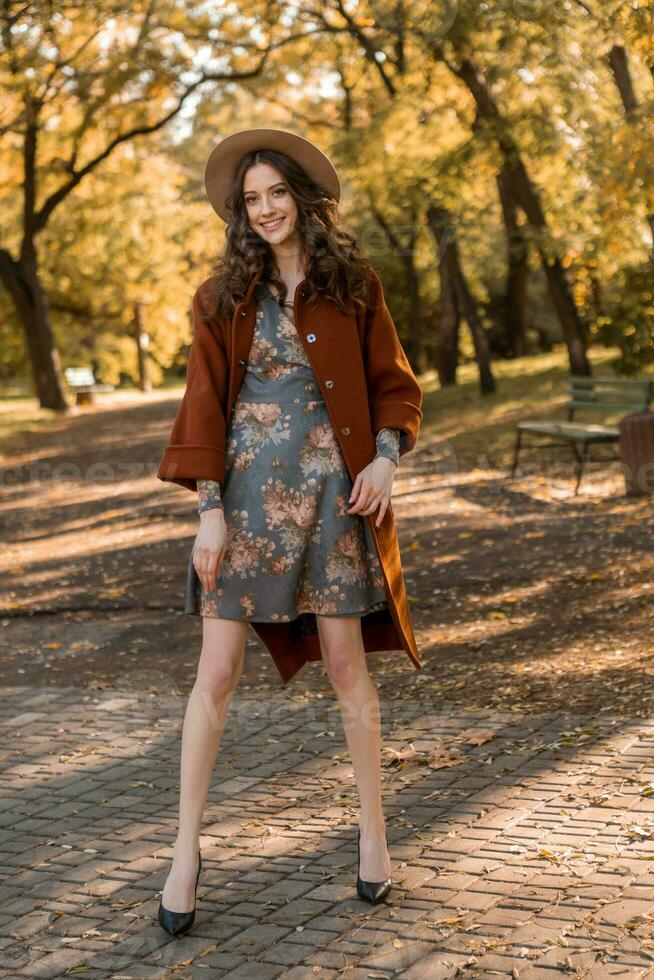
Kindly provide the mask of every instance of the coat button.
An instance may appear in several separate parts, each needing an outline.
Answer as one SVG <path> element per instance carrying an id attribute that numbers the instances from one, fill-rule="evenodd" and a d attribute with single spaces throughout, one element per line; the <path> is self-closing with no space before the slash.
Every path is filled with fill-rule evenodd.
<path id="1" fill-rule="evenodd" d="M 325 386 L 330 389 L 334 387 L 334 381 L 330 379 L 325 381 Z"/>
<path id="2" fill-rule="evenodd" d="M 246 309 L 242 309 L 240 312 L 240 316 L 243 317 L 247 316 L 247 312 Z"/>
<path id="3" fill-rule="evenodd" d="M 347 435 L 351 434 L 350 433 L 350 428 L 348 427 L 342 427 L 341 430 L 342 434 Z"/>
<path id="4" fill-rule="evenodd" d="M 246 361 L 243 359 L 239 359 L 238 364 L 242 366 L 246 364 Z"/>
<path id="5" fill-rule="evenodd" d="M 315 333 L 309 333 L 306 338 L 309 343 L 311 343 L 315 342 L 317 338 L 316 337 Z"/>

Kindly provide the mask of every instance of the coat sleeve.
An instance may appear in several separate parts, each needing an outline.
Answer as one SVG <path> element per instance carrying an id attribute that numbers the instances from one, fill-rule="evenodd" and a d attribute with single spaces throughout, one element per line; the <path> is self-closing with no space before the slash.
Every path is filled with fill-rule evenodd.
<path id="1" fill-rule="evenodd" d="M 229 372 L 228 361 L 219 330 L 201 317 L 201 286 L 193 296 L 193 337 L 187 364 L 186 388 L 161 459 L 157 475 L 158 479 L 175 483 L 196 492 L 198 478 L 224 481 L 226 456 L 225 439 L 226 432 L 225 405 Z"/>
<path id="2" fill-rule="evenodd" d="M 417 440 L 423 415 L 421 408 L 423 399 L 422 390 L 412 370 L 402 346 L 384 297 L 382 284 L 377 274 L 373 272 L 365 321 L 364 342 L 364 358 L 372 426 L 375 434 L 384 427 L 400 429 L 399 455 L 403 456 L 413 449 Z"/>

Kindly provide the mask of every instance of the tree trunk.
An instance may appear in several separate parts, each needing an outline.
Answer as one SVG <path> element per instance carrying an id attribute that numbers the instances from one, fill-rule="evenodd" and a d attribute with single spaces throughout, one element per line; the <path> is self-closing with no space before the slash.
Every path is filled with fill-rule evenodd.
<path id="1" fill-rule="evenodd" d="M 540 232 L 538 246 L 551 298 L 558 316 L 568 350 L 571 373 L 581 375 L 591 375 L 591 368 L 587 356 L 584 332 L 560 258 L 550 243 L 549 229 L 539 195 L 528 174 L 517 145 L 504 120 L 485 80 L 470 59 L 463 58 L 459 66 L 453 65 L 445 59 L 442 51 L 438 49 L 437 53 L 445 62 L 453 73 L 462 80 L 475 100 L 478 119 L 492 126 L 495 137 L 503 156 L 507 182 L 516 201 L 523 210 L 530 224 Z"/>
<path id="2" fill-rule="evenodd" d="M 415 373 L 422 373 L 428 369 L 424 345 L 422 326 L 422 308 L 418 273 L 415 264 L 415 245 L 418 227 L 415 209 L 411 208 L 411 230 L 406 244 L 401 242 L 392 226 L 370 198 L 370 208 L 377 222 L 383 230 L 396 254 L 401 260 L 404 270 L 409 300 L 409 336 L 407 348 L 407 356 Z"/>
<path id="3" fill-rule="evenodd" d="M 431 204 L 427 210 L 428 222 L 438 243 L 441 266 L 446 266 L 448 283 L 456 301 L 457 309 L 463 313 L 472 335 L 475 355 L 479 370 L 480 389 L 483 394 L 495 391 L 495 383 L 491 369 L 487 337 L 481 321 L 476 302 L 468 286 L 460 261 L 457 244 L 454 235 L 454 224 L 446 208 Z"/>
<path id="4" fill-rule="evenodd" d="M 402 257 L 409 296 L 410 338 L 410 360 L 416 373 L 421 373 L 429 369 L 424 348 L 422 324 L 422 306 L 420 296 L 418 276 L 414 261 L 414 252 Z"/>
<path id="5" fill-rule="evenodd" d="M 428 222 L 437 244 L 438 266 L 440 285 L 440 320 L 437 334 L 436 355 L 436 366 L 441 387 L 457 384 L 456 375 L 459 357 L 460 314 L 454 282 L 453 268 L 449 250 L 450 229 L 440 219 L 436 207 L 427 209 Z"/>
<path id="6" fill-rule="evenodd" d="M 505 164 L 496 177 L 507 239 L 507 267 L 506 288 L 504 302 L 504 323 L 507 355 L 513 357 L 525 356 L 527 349 L 526 337 L 527 330 L 528 245 L 517 220 L 517 206 L 510 189 L 509 175 Z"/>
<path id="7" fill-rule="evenodd" d="M 446 256 L 439 262 L 439 272 L 441 289 L 440 294 L 440 322 L 437 337 L 437 370 L 441 387 L 458 383 L 456 376 L 459 358 L 460 328 L 460 313 L 453 278 L 452 264 Z"/>
<path id="8" fill-rule="evenodd" d="M 609 53 L 608 58 L 616 86 L 617 86 L 626 116 L 631 114 L 638 108 L 638 102 L 632 80 L 626 50 L 622 45 L 614 44 Z"/>
<path id="9" fill-rule="evenodd" d="M 594 312 L 596 317 L 605 316 L 607 311 L 604 300 L 602 285 L 600 281 L 595 268 L 588 268 L 589 279 L 591 287 L 591 292 L 593 300 Z"/>
<path id="10" fill-rule="evenodd" d="M 65 413 L 69 408 L 64 392 L 64 384 L 58 350 L 55 345 L 51 327 L 50 312 L 47 297 L 38 279 L 35 255 L 25 256 L 19 261 L 14 260 L 6 249 L 0 249 L 0 279 L 12 297 L 24 332 L 34 380 L 35 390 L 41 407 Z"/>
<path id="11" fill-rule="evenodd" d="M 152 385 L 149 373 L 149 365 L 147 351 L 149 341 L 149 337 L 143 325 L 142 302 L 135 302 L 133 305 L 134 316 L 133 325 L 133 334 L 136 341 L 137 347 L 139 382 L 139 390 L 143 392 L 151 392 Z"/>
<path id="12" fill-rule="evenodd" d="M 568 349 L 571 373 L 579 375 L 591 375 L 591 368 L 587 356 L 585 334 L 570 292 L 569 285 L 560 258 L 552 255 L 541 246 L 537 247 L 542 260 L 547 279 L 550 296 L 557 311 Z"/>
<path id="13" fill-rule="evenodd" d="M 627 53 L 624 47 L 616 44 L 611 48 L 608 58 L 616 86 L 619 92 L 626 118 L 631 122 L 635 119 L 639 104 L 637 96 L 633 85 Z M 652 239 L 652 247 L 651 258 L 654 263 L 654 213 L 648 213 L 647 218 L 648 225 Z"/>

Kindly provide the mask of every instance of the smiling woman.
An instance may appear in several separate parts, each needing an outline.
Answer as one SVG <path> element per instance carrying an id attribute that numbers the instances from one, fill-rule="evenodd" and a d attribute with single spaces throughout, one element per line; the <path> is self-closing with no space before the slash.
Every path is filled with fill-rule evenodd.
<path id="1" fill-rule="evenodd" d="M 203 642 L 197 678 L 184 721 L 180 823 L 173 866 L 162 897 L 158 921 L 171 933 L 185 932 L 192 921 L 193 880 L 197 881 L 199 827 L 222 723 L 243 668 L 246 624 L 251 623 L 287 683 L 307 661 L 322 660 L 339 702 L 351 721 L 347 733 L 361 799 L 361 840 L 357 895 L 372 903 L 382 900 L 391 888 L 391 869 L 381 803 L 379 699 L 366 665 L 368 651 L 404 649 L 417 669 L 421 666 L 412 627 L 390 499 L 399 457 L 414 447 L 420 426 L 422 393 L 400 343 L 376 274 L 336 215 L 339 179 L 323 152 L 303 138 L 279 130 L 255 130 L 230 136 L 215 148 L 207 164 L 206 187 L 215 210 L 228 221 L 225 253 L 211 277 L 197 289 L 193 299 L 194 331 L 185 392 L 158 475 L 197 492 L 200 527 L 189 559 L 185 612 L 202 616 Z"/>

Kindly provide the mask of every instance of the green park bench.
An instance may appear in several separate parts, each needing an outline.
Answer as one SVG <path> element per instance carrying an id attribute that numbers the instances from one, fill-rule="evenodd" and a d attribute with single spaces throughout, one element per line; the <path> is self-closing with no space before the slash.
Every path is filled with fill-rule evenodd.
<path id="1" fill-rule="evenodd" d="M 628 380 L 609 378 L 590 378 L 579 376 L 570 376 L 569 399 L 566 403 L 568 421 L 544 420 L 526 420 L 517 423 L 514 456 L 510 476 L 514 476 L 518 463 L 523 435 L 527 434 L 551 441 L 540 441 L 536 447 L 570 445 L 578 463 L 575 496 L 579 490 L 585 463 L 591 461 L 601 462 L 620 459 L 619 454 L 598 457 L 591 454 L 591 446 L 618 443 L 620 436 L 619 428 L 615 425 L 574 421 L 575 412 L 582 409 L 612 415 L 620 411 L 623 415 L 648 411 L 654 392 L 654 380 Z"/>
<path id="2" fill-rule="evenodd" d="M 68 367 L 64 372 L 67 384 L 71 390 L 76 396 L 76 404 L 93 404 L 93 397 L 96 392 L 106 392 L 114 390 L 114 386 L 110 384 L 103 384 L 96 382 L 92 368 L 88 367 Z"/>

